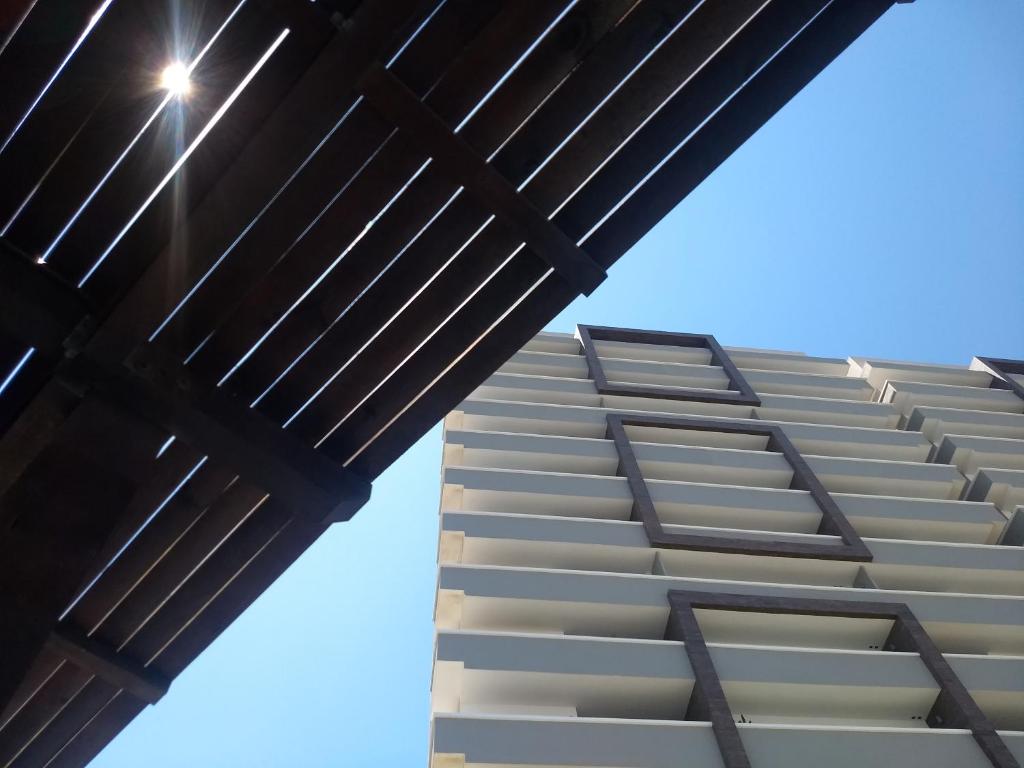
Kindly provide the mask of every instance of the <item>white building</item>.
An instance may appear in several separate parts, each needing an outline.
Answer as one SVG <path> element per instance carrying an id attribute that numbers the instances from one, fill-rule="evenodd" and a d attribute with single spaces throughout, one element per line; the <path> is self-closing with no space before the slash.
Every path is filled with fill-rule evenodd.
<path id="1" fill-rule="evenodd" d="M 580 327 L 576 335 L 540 333 L 446 418 L 432 701 L 431 761 L 432 767 L 599 766 L 606 768 L 768 768 L 900 766 L 978 768 L 1024 764 L 1024 375 L 1020 362 L 982 360 L 960 367 L 719 347 L 712 337 Z"/>

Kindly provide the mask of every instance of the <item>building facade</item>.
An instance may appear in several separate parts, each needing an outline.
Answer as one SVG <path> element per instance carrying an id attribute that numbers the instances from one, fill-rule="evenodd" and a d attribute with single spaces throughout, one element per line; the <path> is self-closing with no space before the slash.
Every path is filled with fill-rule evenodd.
<path id="1" fill-rule="evenodd" d="M 500 766 L 600 766 L 604 768 L 769 768 L 899 766 L 1007 768 L 1024 762 L 1024 363 L 980 358 L 960 367 L 720 347 L 713 337 L 580 326 L 575 335 L 540 333 L 445 420 L 430 758 L 433 768 Z"/>

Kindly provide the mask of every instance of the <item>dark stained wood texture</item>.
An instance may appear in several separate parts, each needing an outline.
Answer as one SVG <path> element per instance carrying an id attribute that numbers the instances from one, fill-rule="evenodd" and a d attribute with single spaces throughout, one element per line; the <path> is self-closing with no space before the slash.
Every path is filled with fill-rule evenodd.
<path id="1" fill-rule="evenodd" d="M 394 128 L 359 101 L 354 90 L 340 106 L 322 146 L 229 254 L 227 259 L 172 320 L 161 341 L 183 354 L 190 354 L 216 327 L 217 333 L 190 363 L 211 377 L 219 379 L 309 287 L 345 249 L 389 199 L 427 159 L 413 142 L 401 142 L 400 152 L 392 149 Z M 454 3 L 443 6 L 392 63 L 393 70 L 418 94 L 428 93 L 456 58 L 466 59 L 466 49 L 482 26 L 498 18 L 507 20 L 512 16 L 510 6 L 492 1 L 480 3 Z M 349 84 L 354 87 L 363 70 L 371 63 L 373 51 L 367 51 L 349 66 Z M 350 49 L 341 38 L 337 44 L 342 51 Z M 223 329 L 220 324 L 231 315 L 231 319 Z M 466 87 L 466 98 L 471 97 L 472 88 Z"/>
<path id="2" fill-rule="evenodd" d="M 49 150 L 31 136 L 36 156 L 42 161 L 57 156 L 57 160 L 40 181 L 38 168 L 18 167 L 27 180 L 17 188 L 19 206 L 31 190 L 31 196 L 13 221 L 6 235 L 32 255 L 43 253 L 126 148 L 164 98 L 165 92 L 156 86 L 160 70 L 174 54 L 166 44 L 166 32 L 179 24 L 183 50 L 176 54 L 190 62 L 227 19 L 238 0 L 222 0 L 183 7 L 179 23 L 171 19 L 167 3 L 144 1 L 135 3 L 114 3 L 109 10 L 118 17 L 101 22 L 73 59 L 73 65 L 58 81 L 64 88 L 80 88 L 80 100 L 89 98 L 88 90 L 79 86 L 82 81 L 106 88 L 102 101 L 81 111 L 85 122 L 60 126 L 73 131 L 73 140 Z M 171 103 L 123 162 L 122 172 L 108 182 L 114 185 L 124 184 L 125 176 L 136 175 L 139 188 L 156 183 L 152 177 L 161 166 L 169 167 L 174 149 L 170 136 L 177 114 L 187 114 Z M 213 48 L 204 63 L 196 72 L 196 110 L 190 102 L 187 113 L 191 131 L 210 113 L 230 76 L 224 47 Z M 246 27 L 262 13 L 256 4 L 234 21 Z M 96 74 L 96 60 L 108 61 L 107 68 L 115 70 L 105 79 Z M 58 125 L 43 111 L 39 119 L 52 129 Z M 203 80 L 204 70 L 217 72 L 217 82 Z M 104 200 L 119 199 L 117 195 L 96 200 L 97 209 L 103 207 Z M 62 103 L 64 110 L 74 105 Z"/>
<path id="3" fill-rule="evenodd" d="M 0 602 L 0 644 L 5 650 L 0 672 L 0 702 L 7 704 L 43 647 L 64 607 L 69 603 L 126 504 L 153 461 L 160 437 L 158 432 L 93 399 L 86 399 L 62 426 L 57 435 L 0 500 L 0 560 L 4 565 Z M 121 439 L 122 435 L 132 436 L 129 443 Z"/>
<path id="4" fill-rule="evenodd" d="M 16 248 L 7 239 L 0 238 L 0 329 L 20 342 L 18 349 L 32 347 L 47 357 L 58 358 L 63 356 L 65 341 L 90 312 L 89 303 L 76 287 L 64 280 L 45 265 L 39 264 Z"/>
<path id="5" fill-rule="evenodd" d="M 255 291 L 232 323 L 216 334 L 191 363 L 219 377 L 255 344 L 273 323 L 280 323 L 264 349 L 258 350 L 226 385 L 245 399 L 256 399 L 317 335 L 329 329 L 334 318 L 383 271 L 389 260 L 381 254 L 397 253 L 458 186 L 438 172 L 437 167 L 428 167 L 383 215 L 390 196 L 399 190 L 428 158 L 415 141 L 390 130 L 369 145 L 354 119 L 352 126 L 342 126 L 343 138 L 372 154 L 370 164 L 343 190 L 320 222 L 290 252 Z M 508 4 L 470 41 L 459 41 L 464 45 L 457 59 L 443 53 L 441 61 L 451 63 L 446 71 L 416 64 L 425 55 L 414 42 L 392 65 L 396 73 L 405 73 L 405 58 L 412 57 L 407 68 L 417 70 L 417 77 L 406 83 L 418 93 L 426 94 L 426 102 L 452 120 L 464 116 L 514 62 L 516 57 L 556 14 L 557 6 L 550 3 Z M 281 295 L 295 301 L 345 248 L 349 248 L 327 277 L 289 317 L 283 315 L 290 305 L 281 302 Z M 424 200 L 421 192 L 436 184 L 442 184 L 439 201 Z M 423 32 L 423 46 L 430 42 L 432 26 L 448 20 L 439 14 Z M 349 119 L 368 114 L 375 121 L 382 120 L 364 103 Z M 291 414 L 267 410 L 271 417 L 284 419 Z M 366 232 L 363 228 L 379 214 L 381 220 Z M 304 284 L 287 275 L 309 275 Z M 345 225 L 343 238 L 330 234 Z M 441 28 L 441 43 L 451 35 Z M 296 391 L 289 399 L 293 401 L 302 395 Z M 323 239 L 328 234 L 333 250 Z"/>

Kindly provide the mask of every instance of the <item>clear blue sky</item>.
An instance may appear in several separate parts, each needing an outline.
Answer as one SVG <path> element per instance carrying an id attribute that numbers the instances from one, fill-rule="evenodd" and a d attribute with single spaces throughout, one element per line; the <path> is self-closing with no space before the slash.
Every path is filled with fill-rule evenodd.
<path id="1" fill-rule="evenodd" d="M 1024 46 L 1024 4 L 1016 0 L 921 0 L 891 10 L 626 256 L 595 295 L 572 305 L 550 328 L 570 331 L 576 322 L 711 333 L 725 344 L 789 349 L 834 356 L 857 354 L 965 364 L 975 354 L 1024 358 Z M 142 714 L 93 764 L 100 768 L 206 766 L 423 766 L 426 760 L 441 429 L 435 428 L 377 481 L 371 502 L 352 522 L 334 527 L 177 680 L 163 702 Z"/>

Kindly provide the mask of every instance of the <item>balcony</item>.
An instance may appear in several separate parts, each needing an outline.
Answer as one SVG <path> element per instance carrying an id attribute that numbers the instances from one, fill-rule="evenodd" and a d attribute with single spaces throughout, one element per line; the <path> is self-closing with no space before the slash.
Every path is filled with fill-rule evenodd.
<path id="1" fill-rule="evenodd" d="M 546 713 L 572 717 L 662 720 L 683 720 L 695 679 L 682 643 L 673 641 L 465 631 L 438 632 L 432 690 L 432 712 L 531 715 Z M 733 712 L 754 723 L 922 728 L 939 688 L 917 654 L 874 650 L 818 649 L 764 645 L 713 643 L 708 648 Z M 1024 657 L 951 654 L 947 662 L 998 729 L 1024 729 Z"/>

